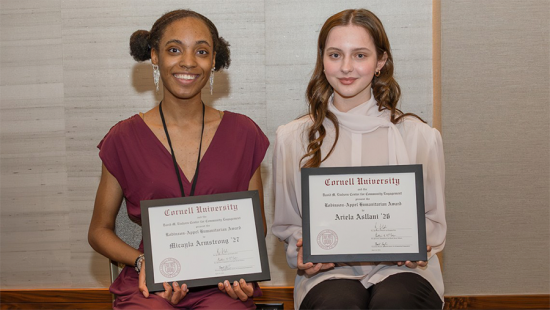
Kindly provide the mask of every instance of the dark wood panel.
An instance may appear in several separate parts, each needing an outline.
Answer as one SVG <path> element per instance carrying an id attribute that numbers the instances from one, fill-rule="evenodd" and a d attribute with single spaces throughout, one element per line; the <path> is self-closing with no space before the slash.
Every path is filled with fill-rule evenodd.
<path id="1" fill-rule="evenodd" d="M 107 289 L 59 289 L 55 290 L 0 290 L 0 309 L 111 309 L 111 295 Z M 550 309 L 550 294 L 543 295 L 491 295 L 469 296 L 445 296 L 446 303 L 445 309 Z M 284 303 L 284 309 L 293 309 L 293 287 L 262 287 L 263 296 L 255 299 L 256 303 Z"/>
<path id="2" fill-rule="evenodd" d="M 113 300 L 110 293 L 107 289 L 64 289 L 34 290 L 0 290 L 0 303 L 4 304 L 5 303 L 109 303 Z"/>
<path id="3" fill-rule="evenodd" d="M 293 287 L 262 287 L 262 291 L 263 295 L 260 297 L 255 298 L 255 302 L 258 303 L 270 304 L 271 303 L 283 303 L 285 310 L 294 308 L 293 293 Z"/>
<path id="4" fill-rule="evenodd" d="M 550 309 L 550 295 L 480 295 L 478 296 L 446 296 L 445 299 L 446 302 L 445 309 Z"/>

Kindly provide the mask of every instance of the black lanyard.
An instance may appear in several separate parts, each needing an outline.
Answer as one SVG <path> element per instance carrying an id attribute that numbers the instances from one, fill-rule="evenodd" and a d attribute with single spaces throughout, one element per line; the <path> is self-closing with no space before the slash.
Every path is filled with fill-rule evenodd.
<path id="1" fill-rule="evenodd" d="M 176 175 L 178 180 L 181 193 L 182 197 L 185 197 L 185 195 L 181 178 L 179 171 L 178 166 L 169 135 L 166 124 L 162 109 L 162 100 L 159 104 L 159 110 L 164 129 L 171 152 L 172 157 Z M 202 106 L 202 124 L 201 135 L 198 154 L 197 163 L 195 173 L 192 182 L 190 196 L 194 196 L 195 189 L 197 182 L 199 170 L 202 141 L 204 129 L 205 107 L 204 103 L 201 100 Z"/>

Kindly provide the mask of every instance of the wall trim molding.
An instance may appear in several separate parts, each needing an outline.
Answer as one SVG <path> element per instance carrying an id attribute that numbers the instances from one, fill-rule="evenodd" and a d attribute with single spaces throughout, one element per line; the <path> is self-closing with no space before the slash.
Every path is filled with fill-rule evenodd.
<path id="1" fill-rule="evenodd" d="M 107 289 L 31 289 L 27 290 L 0 290 L 0 309 L 111 309 L 112 296 Z M 444 309 L 550 309 L 550 294 L 522 294 L 520 295 L 486 295 L 452 296 L 445 296 L 446 305 Z M 255 299 L 257 303 L 284 303 L 286 309 L 293 309 L 293 287 L 262 287 L 263 296 Z"/>

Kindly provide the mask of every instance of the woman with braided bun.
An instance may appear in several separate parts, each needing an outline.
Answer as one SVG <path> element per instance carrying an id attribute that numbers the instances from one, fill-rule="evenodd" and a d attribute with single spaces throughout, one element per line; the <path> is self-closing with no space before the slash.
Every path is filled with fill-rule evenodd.
<path id="1" fill-rule="evenodd" d="M 325 22 L 319 33 L 316 65 L 306 91 L 309 108 L 309 114 L 278 128 L 273 159 L 275 199 L 275 216 L 272 228 L 273 234 L 285 243 L 287 261 L 290 266 L 298 269 L 295 282 L 294 299 L 296 309 L 441 309 L 443 305 L 443 281 L 437 254 L 444 248 L 446 231 L 444 189 L 444 160 L 440 133 L 412 114 L 402 112 L 396 108 L 400 97 L 400 88 L 393 76 L 393 60 L 389 42 L 381 21 L 369 10 L 344 10 L 332 16 Z M 364 263 L 312 263 L 303 261 L 302 238 L 302 201 L 300 169 L 314 167 L 401 165 L 423 164 L 428 261 Z M 361 242 L 363 236 L 357 235 L 357 242 Z"/>
<path id="2" fill-rule="evenodd" d="M 263 210 L 263 194 L 260 166 L 269 145 L 268 139 L 257 125 L 248 117 L 227 111 L 219 111 L 203 103 L 200 92 L 207 83 L 213 86 L 213 73 L 230 65 L 229 44 L 220 36 L 214 24 L 201 14 L 188 10 L 177 10 L 165 14 L 156 21 L 150 31 L 138 30 L 130 38 L 130 52 L 136 61 L 151 61 L 153 68 L 153 79 L 158 89 L 162 80 L 163 100 L 149 112 L 137 114 L 116 124 L 98 145 L 103 166 L 88 236 L 90 245 L 98 252 L 111 259 L 127 265 L 109 288 L 116 297 L 114 309 L 255 309 L 252 297 L 262 294 L 257 284 L 242 280 L 231 283 L 227 280 L 212 287 L 189 288 L 183 283 L 163 283 L 165 291 L 150 294 L 146 286 L 142 242 L 137 250 L 132 248 L 114 234 L 115 221 L 122 199 L 125 199 L 130 218 L 139 223 L 141 218 L 140 201 L 146 200 L 253 190 L 259 190 Z"/>

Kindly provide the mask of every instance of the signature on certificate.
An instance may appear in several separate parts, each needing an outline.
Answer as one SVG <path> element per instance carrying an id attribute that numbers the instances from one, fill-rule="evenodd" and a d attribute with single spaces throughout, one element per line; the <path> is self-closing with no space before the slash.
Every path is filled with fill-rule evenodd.
<path id="1" fill-rule="evenodd" d="M 393 239 L 397 237 L 395 234 L 391 233 L 380 233 L 376 232 L 375 234 L 375 238 L 376 238 L 385 239 L 383 238 Z"/>
<path id="2" fill-rule="evenodd" d="M 217 248 L 215 254 L 214 252 L 214 256 L 234 255 L 238 253 L 239 252 L 232 251 L 226 248 Z"/>
<path id="3" fill-rule="evenodd" d="M 376 222 L 374 226 L 373 232 L 374 231 L 394 231 L 394 229 L 389 228 L 387 224 L 383 224 Z"/>
<path id="4" fill-rule="evenodd" d="M 234 262 L 243 261 L 243 260 L 236 256 L 228 256 L 226 257 L 218 257 L 217 260 L 218 263 L 230 262 Z"/>
<path id="5" fill-rule="evenodd" d="M 221 272 L 235 270 L 249 270 L 255 267 L 254 265 L 240 265 L 234 266 L 231 264 L 226 264 L 222 265 L 218 265 L 216 270 L 214 271 Z"/>
<path id="6" fill-rule="evenodd" d="M 223 265 L 218 265 L 217 267 L 217 271 L 225 271 L 232 270 L 232 268 L 231 264 L 227 264 Z"/>

